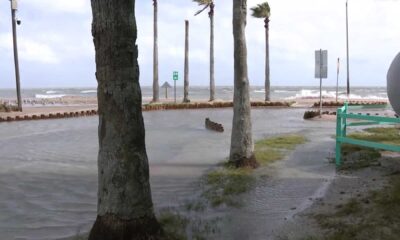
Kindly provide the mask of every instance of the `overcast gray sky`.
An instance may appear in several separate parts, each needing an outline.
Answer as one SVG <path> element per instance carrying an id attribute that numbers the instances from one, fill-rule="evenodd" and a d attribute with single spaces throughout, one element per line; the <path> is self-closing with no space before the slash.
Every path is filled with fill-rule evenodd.
<path id="1" fill-rule="evenodd" d="M 91 26 L 90 0 L 19 0 L 18 18 L 22 19 L 22 25 L 18 27 L 18 33 L 22 87 L 96 87 L 94 56 L 94 49 L 90 30 Z M 346 80 L 345 65 L 346 50 L 345 33 L 345 0 L 270 0 L 271 11 L 270 34 L 270 48 L 271 82 L 273 86 L 300 85 L 319 85 L 319 80 L 314 79 L 314 51 L 320 48 L 329 50 L 329 78 L 323 81 L 327 85 L 336 85 L 336 58 L 341 58 L 340 84 L 344 85 Z M 400 49 L 400 0 L 349 0 L 350 54 L 351 82 L 353 86 L 386 86 L 386 73 L 390 63 Z M 189 0 L 159 0 L 159 52 L 160 84 L 171 79 L 173 69 L 183 73 L 184 53 L 184 19 L 190 20 L 190 85 L 208 85 L 209 49 L 209 20 L 206 12 L 194 18 L 193 14 L 200 8 Z M 232 0 L 215 0 L 215 37 L 216 85 L 233 85 L 233 42 L 231 18 L 232 14 Z M 139 60 L 141 71 L 140 81 L 143 86 L 152 85 L 152 0 L 136 0 L 136 11 L 138 30 Z M 265 36 L 262 19 L 252 19 L 249 12 L 248 16 L 247 33 L 249 76 L 251 85 L 262 86 L 264 81 Z M 0 88 L 14 88 L 14 82 L 10 4 L 8 0 L 1 0 L 0 5 Z M 260 0 L 248 0 L 248 8 L 264 1 Z M 181 78 L 177 85 L 182 85 Z"/>

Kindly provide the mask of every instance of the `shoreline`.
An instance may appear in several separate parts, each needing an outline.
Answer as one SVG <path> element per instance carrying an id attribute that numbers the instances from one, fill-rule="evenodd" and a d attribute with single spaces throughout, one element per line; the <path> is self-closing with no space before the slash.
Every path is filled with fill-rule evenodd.
<path id="1" fill-rule="evenodd" d="M 63 97 L 51 102 L 50 99 L 45 99 L 46 101 L 41 104 L 31 102 L 29 106 L 24 98 L 23 112 L 0 112 L 0 122 L 7 122 L 29 120 L 51 119 L 88 116 L 96 115 L 98 109 L 96 97 Z M 222 108 L 229 108 L 233 107 L 233 102 L 219 99 L 211 102 L 203 99 L 194 101 L 187 103 L 175 102 L 172 100 L 162 101 L 155 103 L 151 103 L 149 99 L 144 98 L 142 111 L 174 110 L 189 109 Z M 311 98 L 303 98 L 299 99 L 294 99 L 291 101 L 283 100 L 279 100 L 267 102 L 259 100 L 251 100 L 251 104 L 253 108 L 304 108 L 315 109 L 319 99 Z M 350 101 L 350 104 L 364 104 L 368 105 L 375 104 L 388 104 L 387 101 L 372 99 L 355 99 Z M 336 102 L 331 98 L 325 98 L 323 101 L 323 108 L 330 110 L 335 109 L 343 104 L 343 100 Z M 333 117 L 326 117 L 323 119 L 330 119 Z"/>

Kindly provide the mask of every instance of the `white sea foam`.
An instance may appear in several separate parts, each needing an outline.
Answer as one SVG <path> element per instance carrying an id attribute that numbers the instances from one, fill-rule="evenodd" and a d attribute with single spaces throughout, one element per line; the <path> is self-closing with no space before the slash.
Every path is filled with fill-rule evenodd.
<path id="1" fill-rule="evenodd" d="M 265 93 L 265 89 L 260 89 L 258 90 L 254 90 L 255 93 Z"/>
<path id="2" fill-rule="evenodd" d="M 97 90 L 85 90 L 83 91 L 79 92 L 85 94 L 90 93 L 97 93 Z"/>
<path id="3" fill-rule="evenodd" d="M 284 90 L 274 90 L 275 93 L 285 93 L 292 92 L 294 91 Z"/>
<path id="4" fill-rule="evenodd" d="M 295 99 L 309 99 L 316 98 L 316 99 L 320 97 L 320 93 L 319 90 L 302 89 L 299 93 L 295 94 L 295 96 L 291 96 L 284 99 L 292 100 Z M 381 96 L 371 95 L 363 96 L 355 94 L 350 94 L 348 97 L 345 93 L 339 92 L 338 98 L 341 99 L 366 99 L 381 100 L 385 100 L 389 99 L 385 95 L 381 93 L 376 94 Z M 323 90 L 322 93 L 322 97 L 325 98 L 336 98 L 336 91 L 329 91 Z"/>
<path id="5" fill-rule="evenodd" d="M 45 99 L 60 98 L 66 96 L 65 94 L 55 94 L 45 95 L 39 94 L 35 94 L 35 98 L 41 99 Z"/>
<path id="6" fill-rule="evenodd" d="M 53 94 L 58 93 L 58 91 L 50 90 L 45 92 L 47 94 Z"/>

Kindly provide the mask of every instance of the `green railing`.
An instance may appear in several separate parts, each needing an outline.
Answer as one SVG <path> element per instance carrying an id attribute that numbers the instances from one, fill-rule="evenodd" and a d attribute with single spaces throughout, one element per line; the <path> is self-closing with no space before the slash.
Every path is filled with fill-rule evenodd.
<path id="1" fill-rule="evenodd" d="M 377 149 L 385 150 L 389 151 L 400 152 L 400 146 L 396 145 L 392 145 L 350 138 L 346 136 L 347 127 L 354 126 L 376 125 L 385 124 L 400 124 L 400 118 L 394 118 L 378 116 L 372 116 L 368 115 L 360 114 L 349 113 L 349 108 L 352 110 L 381 107 L 385 107 L 385 105 L 373 105 L 351 106 L 349 107 L 347 102 L 343 107 L 337 109 L 337 115 L 336 138 L 336 166 L 340 167 L 341 163 L 341 144 L 344 143 L 356 145 Z M 365 121 L 347 122 L 348 119 L 363 120 L 367 120 Z"/>

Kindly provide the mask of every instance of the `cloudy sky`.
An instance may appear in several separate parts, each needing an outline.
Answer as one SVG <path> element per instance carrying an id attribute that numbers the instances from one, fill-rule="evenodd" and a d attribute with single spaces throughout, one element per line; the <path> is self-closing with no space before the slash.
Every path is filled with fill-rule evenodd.
<path id="1" fill-rule="evenodd" d="M 94 49 L 90 30 L 91 26 L 90 0 L 19 0 L 18 18 L 22 20 L 22 25 L 18 27 L 18 35 L 22 88 L 40 87 L 96 87 L 94 56 Z M 270 48 L 271 82 L 272 86 L 302 85 L 315 86 L 319 84 L 319 80 L 314 79 L 314 51 L 320 48 L 329 50 L 329 77 L 324 81 L 325 85 L 336 85 L 336 59 L 341 58 L 340 84 L 346 84 L 345 0 L 269 0 L 272 12 L 270 26 Z M 386 73 L 391 61 L 400 50 L 400 0 L 349 0 L 350 54 L 351 82 L 353 86 L 386 86 Z M 189 0 L 159 0 L 159 50 L 160 84 L 171 79 L 173 69 L 183 73 L 184 53 L 184 19 L 190 20 L 190 85 L 208 85 L 209 37 L 209 20 L 206 12 L 194 18 L 193 14 L 200 8 Z M 216 85 L 233 85 L 233 43 L 231 18 L 232 14 L 232 0 L 216 0 L 215 34 Z M 152 81 L 152 0 L 136 0 L 136 11 L 138 30 L 139 60 L 141 71 L 141 85 L 150 86 Z M 265 36 L 262 20 L 253 18 L 248 14 L 247 35 L 249 74 L 251 85 L 263 85 L 264 79 Z M 11 88 L 15 86 L 14 79 L 10 7 L 9 0 L 1 0 L 0 5 L 0 88 Z M 248 0 L 248 8 L 264 1 L 262 0 Z M 177 85 L 182 84 L 181 78 Z"/>

